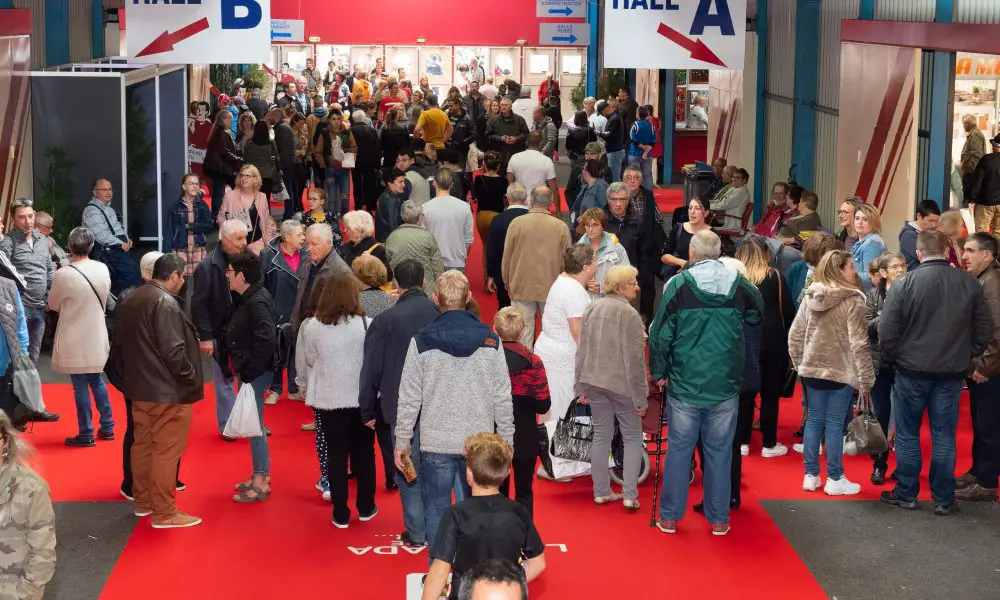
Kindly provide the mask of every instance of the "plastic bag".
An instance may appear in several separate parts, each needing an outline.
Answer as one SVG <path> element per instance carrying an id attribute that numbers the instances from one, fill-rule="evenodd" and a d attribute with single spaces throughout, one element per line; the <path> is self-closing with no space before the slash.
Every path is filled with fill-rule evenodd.
<path id="1" fill-rule="evenodd" d="M 258 437 L 263 434 L 260 424 L 260 418 L 257 408 L 255 392 L 248 382 L 240 386 L 234 406 L 224 428 L 223 435 L 238 438 L 247 438 Z"/>
<path id="2" fill-rule="evenodd" d="M 867 396 L 862 395 L 859 397 L 857 414 L 848 424 L 844 447 L 844 454 L 852 455 L 859 454 L 879 454 L 885 452 L 888 448 L 888 443 L 885 435 L 874 413 L 870 400 Z"/>

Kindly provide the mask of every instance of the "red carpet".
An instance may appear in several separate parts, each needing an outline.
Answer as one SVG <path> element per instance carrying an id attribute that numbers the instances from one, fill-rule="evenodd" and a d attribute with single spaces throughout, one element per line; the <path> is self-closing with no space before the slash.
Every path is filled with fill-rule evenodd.
<path id="1" fill-rule="evenodd" d="M 194 424 L 180 474 L 189 490 L 178 493 L 179 508 L 206 519 L 203 525 L 188 530 L 162 531 L 150 529 L 148 517 L 140 520 L 105 588 L 102 599 L 318 598 L 403 599 L 405 576 L 426 570 L 426 549 L 414 553 L 392 543 L 403 528 L 398 496 L 378 488 L 379 515 L 369 523 L 352 522 L 348 530 L 330 526 L 331 510 L 313 487 L 318 477 L 313 435 L 299 431 L 299 424 L 312 419 L 304 404 L 285 400 L 267 409 L 266 420 L 275 433 L 270 439 L 274 493 L 269 503 L 246 506 L 231 503 L 232 486 L 250 475 L 250 460 L 247 442 L 224 443 L 216 433 L 212 386 L 207 385 L 206 400 L 195 405 Z M 802 462 L 798 454 L 772 459 L 759 458 L 760 438 L 755 433 L 753 453 L 744 463 L 743 507 L 732 515 L 733 530 L 725 539 L 711 536 L 704 518 L 689 511 L 677 536 L 667 536 L 648 526 L 652 477 L 640 487 L 642 511 L 628 515 L 620 506 L 594 507 L 589 477 L 567 484 L 536 482 L 535 520 L 547 548 L 548 570 L 531 587 L 532 597 L 552 600 L 651 597 L 665 598 L 822 599 L 827 597 L 757 500 L 768 498 L 806 498 L 829 501 L 828 496 L 801 492 Z M 68 449 L 61 440 L 76 433 L 70 385 L 46 385 L 46 400 L 64 418 L 58 424 L 39 424 L 28 437 L 39 449 L 38 463 L 57 501 L 120 501 L 121 442 L 99 442 L 95 449 Z M 873 500 L 882 489 L 866 484 L 872 462 L 866 457 L 846 457 L 847 476 L 863 484 L 862 498 Z M 487 319 L 496 311 L 495 297 L 483 295 L 478 241 L 468 263 L 474 291 Z M 779 439 L 790 447 L 800 418 L 799 400 L 783 400 Z M 963 406 L 958 444 L 960 469 L 967 466 L 970 440 L 967 405 Z M 125 433 L 124 406 L 118 393 L 112 392 L 119 437 Z M 700 478 L 691 489 L 691 504 L 701 499 Z M 123 515 L 130 510 L 128 502 L 120 502 Z"/>

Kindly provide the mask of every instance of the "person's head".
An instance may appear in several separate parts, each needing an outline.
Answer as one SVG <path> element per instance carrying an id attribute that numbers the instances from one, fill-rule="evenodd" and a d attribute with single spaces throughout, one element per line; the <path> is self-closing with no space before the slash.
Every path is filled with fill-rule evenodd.
<path id="1" fill-rule="evenodd" d="M 486 171 L 491 172 L 497 172 L 501 166 L 502 158 L 498 152 L 491 150 L 485 152 L 483 160 Z"/>
<path id="2" fill-rule="evenodd" d="M 479 84 L 478 80 L 469 81 L 468 88 L 470 94 L 479 94 Z"/>
<path id="3" fill-rule="evenodd" d="M 998 242 L 996 237 L 987 232 L 975 232 L 965 242 L 963 257 L 963 262 L 967 270 L 972 274 L 977 276 L 983 272 L 986 268 L 995 263 L 998 253 Z"/>
<path id="4" fill-rule="evenodd" d="M 646 106 L 640 106 L 637 110 L 637 117 L 644 120 L 648 118 L 650 113 Z"/>
<path id="5" fill-rule="evenodd" d="M 301 250 L 305 243 L 305 228 L 300 221 L 293 219 L 288 219 L 281 222 L 279 232 L 282 244 L 287 248 L 297 252 Z"/>
<path id="6" fill-rule="evenodd" d="M 285 87 L 286 94 L 290 96 L 295 96 L 298 91 L 298 87 L 296 82 L 288 82 Z"/>
<path id="7" fill-rule="evenodd" d="M 466 478 L 470 486 L 490 489 L 499 487 L 507 478 L 510 472 L 512 451 L 511 447 L 502 437 L 494 433 L 482 432 L 466 438 L 463 454 L 466 456 L 467 466 Z"/>
<path id="8" fill-rule="evenodd" d="M 607 196 L 607 206 L 611 214 L 620 219 L 624 217 L 627 213 L 630 195 L 627 185 L 623 182 L 614 182 L 608 187 Z"/>
<path id="9" fill-rule="evenodd" d="M 181 195 L 188 198 L 193 198 L 199 195 L 201 191 L 201 181 L 199 175 L 192 173 L 187 173 L 182 177 L 181 186 Z"/>
<path id="10" fill-rule="evenodd" d="M 788 187 L 786 183 L 782 182 L 777 182 L 772 186 L 771 197 L 770 201 L 772 206 L 782 206 L 785 204 Z"/>
<path id="11" fill-rule="evenodd" d="M 519 182 L 514 182 L 516 183 L 509 184 L 506 190 L 505 195 L 509 205 L 516 205 L 527 206 L 527 191 L 524 185 Z"/>
<path id="12" fill-rule="evenodd" d="M 527 135 L 526 140 L 526 145 L 528 149 L 539 151 L 542 147 L 543 143 L 542 133 L 539 131 L 532 131 Z"/>
<path id="13" fill-rule="evenodd" d="M 374 236 L 374 220 L 370 212 L 362 210 L 358 210 L 349 212 L 343 215 L 342 219 L 348 239 L 352 242 L 357 243 L 363 239 Z"/>
<path id="14" fill-rule="evenodd" d="M 707 104 L 707 100 L 705 96 L 699 94 L 695 96 L 693 100 L 693 104 L 699 106 L 703 107 Z"/>
<path id="15" fill-rule="evenodd" d="M 246 192 L 254 192 L 259 190 L 262 184 L 262 181 L 259 170 L 253 165 L 248 165 L 243 166 L 240 170 L 237 183 L 240 188 Z"/>
<path id="16" fill-rule="evenodd" d="M 606 176 L 608 169 L 604 162 L 599 159 L 588 159 L 585 163 L 583 171 L 584 177 L 588 184 L 589 185 L 597 180 L 602 179 Z"/>
<path id="17" fill-rule="evenodd" d="M 790 209 L 797 209 L 801 201 L 802 195 L 806 190 L 792 181 L 788 185 L 788 192 L 786 198 L 786 206 Z M 853 227 L 853 220 L 852 225 Z"/>
<path id="18" fill-rule="evenodd" d="M 158 251 L 151 251 L 144 254 L 141 258 L 139 264 L 141 278 L 145 281 L 149 281 L 153 278 L 155 262 L 165 254 Z"/>
<path id="19" fill-rule="evenodd" d="M 242 251 L 247 246 L 247 239 L 248 229 L 245 223 L 239 220 L 232 219 L 224 221 L 220 226 L 219 233 L 220 244 L 225 255 L 233 255 Z"/>
<path id="20" fill-rule="evenodd" d="M 541 123 L 544 119 L 545 114 L 544 109 L 541 105 L 536 105 L 533 110 L 532 115 L 535 123 Z"/>
<path id="21" fill-rule="evenodd" d="M 700 225 L 706 223 L 710 209 L 710 205 L 707 199 L 696 196 L 690 200 L 688 207 L 688 212 L 689 222 L 693 225 Z"/>
<path id="22" fill-rule="evenodd" d="M 812 282 L 823 284 L 828 287 L 854 289 L 861 289 L 860 280 L 854 266 L 851 254 L 844 250 L 834 250 L 824 254 L 816 268 Z"/>
<path id="23" fill-rule="evenodd" d="M 859 204 L 856 210 L 854 221 L 854 230 L 859 239 L 871 233 L 881 233 L 881 216 L 877 208 L 869 204 Z M 805 195 L 803 195 L 803 203 L 805 200 Z"/>
<path id="24" fill-rule="evenodd" d="M 605 275 L 602 282 L 602 289 L 605 294 L 617 294 L 622 296 L 631 301 L 635 298 L 639 290 L 639 286 L 637 280 L 638 270 L 632 266 L 620 265 L 616 265 L 610 269 Z"/>
<path id="25" fill-rule="evenodd" d="M 442 167 L 454 171 L 454 168 L 459 165 L 461 158 L 455 150 L 446 147 L 437 151 L 437 157 Z"/>
<path id="26" fill-rule="evenodd" d="M 818 207 L 819 199 L 817 195 L 810 191 L 803 191 L 797 206 L 799 214 L 804 215 L 815 213 Z"/>
<path id="27" fill-rule="evenodd" d="M 838 209 L 838 217 L 840 225 L 849 232 L 854 232 L 854 219 L 857 208 L 860 203 L 857 199 L 852 197 L 843 201 Z"/>
<path id="28" fill-rule="evenodd" d="M 733 172 L 732 179 L 732 186 L 736 188 L 740 188 L 745 187 L 748 183 L 750 178 L 749 173 L 746 169 L 742 168 L 738 168 Z"/>
<path id="29" fill-rule="evenodd" d="M 148 257 L 159 255 L 149 264 L 150 274 L 148 278 L 143 271 L 143 278 L 157 283 L 172 294 L 178 294 L 185 284 L 185 273 L 187 265 L 186 261 L 175 253 L 164 254 L 156 252 L 150 252 L 143 256 L 143 264 Z"/>
<path id="30" fill-rule="evenodd" d="M 226 274 L 230 289 L 239 294 L 245 293 L 249 287 L 259 282 L 262 277 L 261 265 L 259 257 L 249 250 L 245 249 L 242 251 L 227 257 L 227 267 Z"/>
<path id="31" fill-rule="evenodd" d="M 586 111 L 581 110 L 574 112 L 573 126 L 579 129 L 586 129 L 589 125 Z"/>
<path id="32" fill-rule="evenodd" d="M 770 256 L 764 238 L 755 235 L 751 235 L 744 238 L 737 248 L 735 258 L 744 264 L 747 272 L 746 277 L 753 284 L 759 286 L 773 269 L 770 265 Z"/>
<path id="33" fill-rule="evenodd" d="M 389 191 L 396 195 L 401 195 L 405 192 L 406 182 L 406 177 L 405 172 L 393 169 L 389 171 L 387 176 L 385 177 L 386 185 Z"/>
<path id="34" fill-rule="evenodd" d="M 728 165 L 723 168 L 722 173 L 722 179 L 724 183 L 728 185 L 732 184 L 734 175 L 737 169 L 736 165 Z"/>
<path id="35" fill-rule="evenodd" d="M 435 176 L 434 183 L 437 190 L 437 195 L 442 196 L 449 195 L 454 183 L 454 173 L 449 169 L 443 168 L 438 170 Z"/>
<path id="36" fill-rule="evenodd" d="M 16 228 L 26 235 L 31 235 L 35 225 L 35 213 L 32 200 L 24 198 L 17 198 L 11 204 L 10 212 Z"/>
<path id="37" fill-rule="evenodd" d="M 606 213 L 600 208 L 595 207 L 586 210 L 580 217 L 580 223 L 590 240 L 600 240 L 603 235 L 606 223 Z"/>
<path id="38" fill-rule="evenodd" d="M 882 255 L 869 262 L 867 269 L 868 274 L 871 280 L 872 286 L 881 286 L 884 280 L 882 274 L 886 267 L 885 255 Z"/>
<path id="39" fill-rule="evenodd" d="M 890 284 L 894 283 L 898 278 L 907 272 L 907 263 L 905 258 L 900 253 L 890 251 L 883 254 L 880 258 L 879 271 L 878 275 Z"/>
<path id="40" fill-rule="evenodd" d="M 215 118 L 214 123 L 213 134 L 223 131 L 228 132 L 232 125 L 233 115 L 229 110 L 219 110 Z"/>
<path id="41" fill-rule="evenodd" d="M 412 166 L 415 162 L 415 155 L 412 148 L 403 148 L 398 151 L 395 166 L 397 169 L 404 172 Z"/>
<path id="42" fill-rule="evenodd" d="M 397 264 L 393 270 L 394 278 L 399 289 L 403 291 L 410 289 L 419 289 L 423 287 L 425 272 L 423 264 L 419 261 L 415 259 L 404 259 Z"/>
<path id="43" fill-rule="evenodd" d="M 309 58 L 307 58 L 305 62 L 306 64 L 306 68 L 309 69 L 313 69 L 315 64 L 313 59 Z"/>
<path id="44" fill-rule="evenodd" d="M 963 129 L 968 133 L 977 128 L 977 121 L 975 116 L 970 114 L 963 115 L 962 121 Z"/>
<path id="45" fill-rule="evenodd" d="M 465 572 L 458 584 L 459 593 L 458 600 L 528 600 L 528 588 L 524 571 L 521 567 L 508 560 L 498 559 L 490 559 L 479 563 Z"/>
<path id="46" fill-rule="evenodd" d="M 594 160 L 600 160 L 603 154 L 604 149 L 599 142 L 590 142 L 585 146 L 585 150 L 584 154 L 587 161 Z"/>
<path id="47" fill-rule="evenodd" d="M 532 189 L 531 193 L 532 197 L 532 208 L 537 209 L 539 208 L 547 210 L 551 205 L 553 201 L 553 191 L 546 185 L 539 185 Z"/>
<path id="48" fill-rule="evenodd" d="M 113 187 L 110 181 L 104 178 L 99 178 L 94 181 L 92 187 L 92 193 L 94 198 L 106 204 L 110 203 L 113 197 Z M 220 111 L 224 113 L 229 111 Z"/>
<path id="49" fill-rule="evenodd" d="M 360 300 L 361 282 L 351 273 L 337 271 L 328 277 L 323 277 L 323 281 L 317 281 L 317 286 L 314 290 L 312 301 L 313 307 L 313 316 L 320 322 L 326 325 L 336 325 L 352 316 L 364 314 Z"/>
<path id="50" fill-rule="evenodd" d="M 425 75 L 419 78 L 419 85 L 422 87 L 429 87 L 428 77 Z"/>
<path id="51" fill-rule="evenodd" d="M 51 237 L 54 225 L 54 221 L 50 214 L 43 211 L 35 212 L 35 228 L 43 235 Z"/>
<path id="52" fill-rule="evenodd" d="M 802 247 L 803 257 L 807 264 L 815 268 L 823 256 L 827 253 L 834 250 L 844 250 L 844 243 L 835 235 L 828 232 L 812 232 L 805 240 Z"/>
<path id="53" fill-rule="evenodd" d="M 689 248 L 689 262 L 692 263 L 702 260 L 707 260 L 718 259 L 721 254 L 721 240 L 718 235 L 710 230 L 705 230 L 699 231 L 692 236 Z"/>
<path id="54" fill-rule="evenodd" d="M 626 167 L 626 168 L 622 175 L 622 180 L 626 185 L 629 191 L 630 195 L 638 195 L 642 186 L 642 173 L 638 165 L 633 164 Z"/>
<path id="55" fill-rule="evenodd" d="M 619 89 L 618 96 L 619 101 L 623 101 L 628 100 L 631 96 L 631 90 L 629 86 L 624 86 Z"/>
<path id="56" fill-rule="evenodd" d="M 329 255 L 333 248 L 333 231 L 331 226 L 326 223 L 315 223 L 307 228 L 305 235 L 306 246 L 309 257 L 312 262 L 317 263 L 323 260 Z"/>
<path id="57" fill-rule="evenodd" d="M 353 260 L 351 267 L 355 276 L 367 288 L 379 289 L 388 282 L 388 272 L 384 263 L 376 257 L 369 254 L 362 254 Z"/>
<path id="58" fill-rule="evenodd" d="M 727 159 L 723 157 L 718 157 L 713 161 L 712 166 L 713 174 L 717 177 L 723 177 L 723 172 L 727 165 Z"/>
<path id="59" fill-rule="evenodd" d="M 26 463 L 32 452 L 30 445 L 19 437 L 18 431 L 14 427 L 10 418 L 3 410 L 0 410 L 0 472 L 4 471 L 11 466 Z"/>
<path id="60" fill-rule="evenodd" d="M 328 199 L 327 192 L 322 188 L 318 187 L 310 190 L 307 196 L 309 208 L 311 212 L 321 212 L 325 210 L 327 205 Z"/>
<path id="61" fill-rule="evenodd" d="M 501 99 L 495 98 L 488 102 L 488 116 L 493 116 L 501 113 Z"/>
<path id="62" fill-rule="evenodd" d="M 206 121 L 208 117 L 210 110 L 210 106 L 208 102 L 204 101 L 199 101 L 195 103 L 196 105 L 194 113 L 198 121 Z M 258 96 L 259 94 L 259 88 L 258 91 Z"/>
<path id="63" fill-rule="evenodd" d="M 609 117 L 617 110 L 617 101 L 603 101 L 603 100 L 597 104 L 597 108 L 602 116 Z"/>
<path id="64" fill-rule="evenodd" d="M 469 301 L 472 297 L 469 282 L 464 274 L 456 270 L 447 270 L 437 277 L 433 299 L 441 311 L 464 310 Z"/>
<path id="65" fill-rule="evenodd" d="M 941 210 L 937 203 L 933 200 L 929 199 L 924 199 L 916 205 L 915 218 L 917 225 L 920 230 L 932 230 L 937 229 L 941 215 Z"/>
<path id="66" fill-rule="evenodd" d="M 597 102 L 596 98 L 592 96 L 588 96 L 582 101 L 583 108 L 585 115 L 589 115 L 594 113 L 596 104 Z"/>
<path id="67" fill-rule="evenodd" d="M 85 226 L 80 226 L 71 230 L 67 238 L 67 248 L 70 255 L 74 257 L 87 257 L 90 253 L 94 244 L 94 236 L 91 230 Z"/>
<path id="68" fill-rule="evenodd" d="M 501 114 L 505 117 L 509 117 L 511 113 L 512 109 L 512 102 L 509 97 L 505 97 L 500 100 L 500 110 Z"/>
<path id="69" fill-rule="evenodd" d="M 439 105 L 438 96 L 432 93 L 427 95 L 425 101 L 429 108 L 437 108 Z"/>
<path id="70" fill-rule="evenodd" d="M 940 215 L 939 221 L 936 230 L 942 232 L 950 241 L 956 241 L 962 236 L 964 223 L 961 213 L 958 209 L 951 209 Z"/>
<path id="71" fill-rule="evenodd" d="M 512 306 L 508 306 L 499 310 L 494 317 L 493 330 L 505 344 L 511 342 L 517 342 L 526 326 L 525 316 L 518 309 Z"/>
<path id="72" fill-rule="evenodd" d="M 400 213 L 401 221 L 406 224 L 422 226 L 424 222 L 424 212 L 421 204 L 412 200 L 408 200 L 403 203 L 400 209 Z"/>
<path id="73" fill-rule="evenodd" d="M 567 274 L 581 279 L 587 281 L 593 278 L 596 273 L 597 267 L 597 263 L 594 257 L 594 251 L 590 245 L 582 244 L 575 244 L 565 250 L 563 257 L 563 272 Z"/>

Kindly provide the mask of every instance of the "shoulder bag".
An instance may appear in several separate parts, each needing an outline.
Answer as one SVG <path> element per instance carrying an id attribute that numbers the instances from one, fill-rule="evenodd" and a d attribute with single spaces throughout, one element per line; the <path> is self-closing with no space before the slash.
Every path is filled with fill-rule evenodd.
<path id="1" fill-rule="evenodd" d="M 796 369 L 789 364 L 782 387 L 780 394 L 780 398 L 790 398 L 794 396 L 796 383 L 798 376 Z M 784 320 L 783 301 L 783 288 L 782 277 L 780 273 L 776 271 L 778 282 L 778 292 L 779 312 L 783 327 L 783 330 L 787 331 L 787 325 Z"/>
<path id="2" fill-rule="evenodd" d="M 275 144 L 272 140 L 270 143 L 270 157 L 273 172 L 270 192 L 273 194 L 279 194 L 284 190 L 283 183 L 283 174 L 282 167 L 279 162 L 277 156 L 277 149 Z"/>
<path id="3" fill-rule="evenodd" d="M 870 395 L 863 393 L 859 393 L 856 414 L 848 424 L 844 446 L 844 454 L 852 455 L 861 454 L 880 454 L 888 450 L 888 442 L 884 432 L 873 411 Z"/>

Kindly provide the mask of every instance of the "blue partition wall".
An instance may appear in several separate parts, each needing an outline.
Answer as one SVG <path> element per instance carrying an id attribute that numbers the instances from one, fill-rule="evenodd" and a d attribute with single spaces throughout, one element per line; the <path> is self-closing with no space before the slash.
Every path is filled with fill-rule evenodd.
<path id="1" fill-rule="evenodd" d="M 160 195 L 162 199 L 162 221 L 164 229 L 159 237 L 162 242 L 161 250 L 165 252 L 170 251 L 171 232 L 167 230 L 170 210 L 179 195 L 181 179 L 187 170 L 186 157 L 186 88 L 185 71 L 176 71 L 159 76 L 159 134 L 160 178 Z"/>

